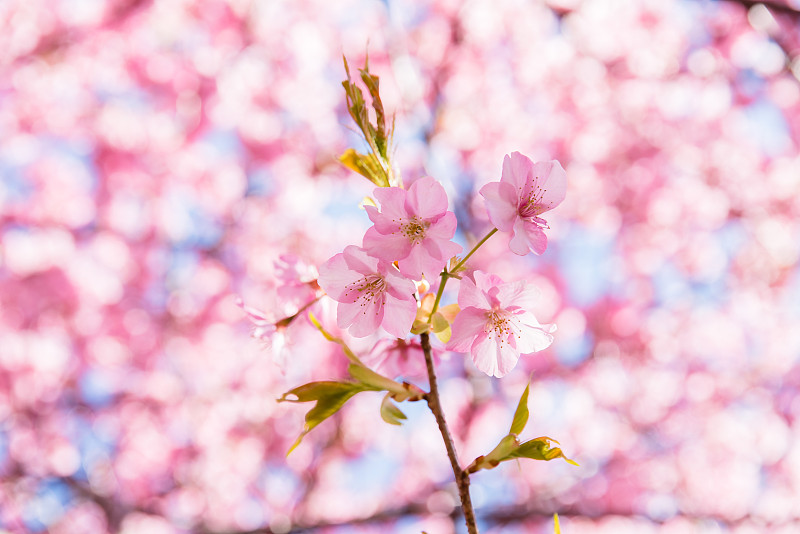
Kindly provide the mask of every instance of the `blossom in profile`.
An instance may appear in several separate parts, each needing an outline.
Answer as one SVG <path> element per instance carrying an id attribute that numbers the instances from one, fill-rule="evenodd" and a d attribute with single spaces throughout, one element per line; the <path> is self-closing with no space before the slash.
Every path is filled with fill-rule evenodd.
<path id="1" fill-rule="evenodd" d="M 517 255 L 524 255 L 531 251 L 541 255 L 547 247 L 547 238 L 543 230 L 549 227 L 541 215 L 557 206 L 564 200 L 566 193 L 566 173 L 558 161 L 535 162 L 518 152 L 514 152 L 505 156 L 500 181 L 487 184 L 479 191 L 484 198 L 490 220 L 500 231 L 509 232 L 513 234 L 508 248 Z"/>
<path id="2" fill-rule="evenodd" d="M 426 177 L 415 181 L 407 190 L 397 187 L 376 188 L 373 195 L 380 203 L 380 210 L 372 206 L 365 206 L 369 218 L 374 224 L 364 236 L 363 247 L 369 254 L 390 262 L 397 261 L 401 273 L 410 279 L 419 280 L 424 276 L 431 281 L 439 275 L 449 259 L 460 252 L 463 248 L 451 241 L 456 229 L 456 216 L 447 210 L 448 201 L 444 188 L 434 178 Z"/>
<path id="3" fill-rule="evenodd" d="M 514 368 L 521 354 L 527 354 L 546 349 L 552 342 L 555 325 L 540 324 L 530 310 L 535 302 L 538 292 L 524 281 L 505 283 L 497 276 L 475 271 L 474 282 L 465 276 L 460 282 L 458 302 L 461 309 L 452 326 L 452 336 L 447 345 L 448 350 L 470 353 L 477 368 L 488 375 L 502 377 Z"/>
<path id="4" fill-rule="evenodd" d="M 405 337 L 409 332 L 417 312 L 417 304 L 413 295 L 416 289 L 415 283 L 403 276 L 390 262 L 368 255 L 365 250 L 351 245 L 346 247 L 343 252 L 335 255 L 320 267 L 319 284 L 328 295 L 339 303 L 337 309 L 337 323 L 340 328 L 349 328 L 350 334 L 356 337 L 365 337 L 373 333 L 380 327 L 396 337 Z"/>
<path id="5" fill-rule="evenodd" d="M 384 375 L 393 379 L 400 377 L 419 379 L 427 376 L 427 372 L 424 353 L 419 340 L 393 339 L 380 339 L 368 354 L 362 357 L 362 361 L 371 368 Z"/>

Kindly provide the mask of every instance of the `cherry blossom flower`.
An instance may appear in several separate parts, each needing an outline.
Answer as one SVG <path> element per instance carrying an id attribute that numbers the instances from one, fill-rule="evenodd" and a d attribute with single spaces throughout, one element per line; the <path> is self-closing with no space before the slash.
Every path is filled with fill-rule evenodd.
<path id="1" fill-rule="evenodd" d="M 319 298 L 319 287 L 317 283 L 318 273 L 316 268 L 293 254 L 282 254 L 274 264 L 276 278 L 281 284 L 276 290 L 276 295 L 285 310 L 285 315 L 292 315 Z"/>
<path id="2" fill-rule="evenodd" d="M 413 183 L 407 191 L 399 187 L 375 188 L 374 195 L 381 204 L 380 211 L 372 206 L 365 206 L 373 225 L 364 236 L 363 245 L 369 254 L 389 262 L 396 261 L 402 274 L 417 281 L 424 276 L 431 281 L 438 276 L 449 259 L 463 250 L 460 246 L 450 241 L 456 230 L 456 216 L 447 210 L 448 200 L 443 187 L 434 178 L 426 177 Z"/>
<path id="3" fill-rule="evenodd" d="M 491 376 L 502 377 L 514 368 L 521 354 L 527 354 L 546 349 L 552 342 L 556 325 L 541 325 L 530 310 L 537 296 L 537 291 L 524 281 L 505 283 L 497 276 L 476 271 L 474 275 L 475 283 L 465 276 L 461 281 L 458 298 L 461 309 L 452 326 L 452 336 L 447 346 L 448 350 L 470 353 L 477 368 Z"/>
<path id="4" fill-rule="evenodd" d="M 416 340 L 396 339 L 380 339 L 369 353 L 362 358 L 364 363 L 379 372 L 394 379 L 398 377 L 413 378 L 427 377 L 427 372 L 424 354 L 420 342 Z"/>
<path id="5" fill-rule="evenodd" d="M 343 252 L 334 256 L 320 267 L 319 283 L 329 296 L 339 303 L 337 309 L 337 323 L 340 328 L 349 328 L 350 334 L 356 337 L 365 337 L 374 332 L 381 326 L 389 333 L 398 337 L 405 337 L 409 332 L 417 311 L 417 305 L 413 295 L 415 291 L 415 284 L 410 280 L 402 276 L 391 263 L 368 255 L 365 250 L 351 245 L 345 248 Z"/>
<path id="6" fill-rule="evenodd" d="M 524 255 L 531 251 L 541 255 L 547 247 L 547 237 L 542 229 L 549 228 L 546 221 L 540 215 L 554 208 L 564 200 L 566 192 L 566 173 L 558 161 L 535 162 L 518 152 L 514 152 L 505 156 L 500 181 L 487 184 L 480 190 L 480 194 L 484 197 L 490 220 L 501 231 L 511 231 L 513 235 L 508 248 L 517 255 Z"/>

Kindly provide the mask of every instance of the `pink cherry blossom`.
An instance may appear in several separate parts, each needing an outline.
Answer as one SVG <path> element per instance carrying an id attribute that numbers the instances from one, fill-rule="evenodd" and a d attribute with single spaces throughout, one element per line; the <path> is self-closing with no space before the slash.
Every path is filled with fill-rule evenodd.
<path id="1" fill-rule="evenodd" d="M 470 353 L 477 368 L 491 376 L 502 377 L 514 368 L 521 354 L 527 354 L 546 349 L 552 342 L 555 325 L 541 325 L 530 310 L 537 296 L 537 291 L 524 281 L 505 283 L 495 275 L 489 275 L 477 270 L 474 274 L 475 282 L 466 277 L 462 279 L 457 300 L 461 309 L 452 326 L 452 336 L 447 346 L 449 350 Z"/>
<path id="2" fill-rule="evenodd" d="M 534 163 L 527 157 L 518 152 L 514 152 L 504 158 L 501 180 L 487 184 L 479 191 L 485 199 L 490 221 L 501 231 L 511 231 L 513 235 L 508 247 L 516 254 L 524 255 L 531 251 L 537 254 L 543 253 L 547 246 L 547 238 L 542 228 L 548 228 L 547 223 L 540 215 L 554 208 L 564 200 L 566 192 L 566 173 L 557 160 Z"/>
<path id="3" fill-rule="evenodd" d="M 415 340 L 398 339 L 382 339 L 377 342 L 369 353 L 362 358 L 363 362 L 380 373 L 393 378 L 401 377 L 418 379 L 427 377 L 427 372 L 424 354 L 420 342 Z"/>
<path id="4" fill-rule="evenodd" d="M 346 247 L 343 252 L 334 256 L 320 267 L 319 283 L 329 296 L 339 303 L 337 309 L 337 323 L 340 328 L 349 328 L 350 334 L 356 337 L 365 337 L 374 332 L 381 326 L 389 333 L 398 337 L 405 337 L 409 332 L 417 311 L 417 305 L 413 295 L 416 288 L 412 281 L 402 276 L 390 262 L 368 255 L 365 250 L 351 245 Z"/>
<path id="5" fill-rule="evenodd" d="M 381 205 L 380 211 L 372 206 L 365 207 L 373 225 L 364 236 L 363 245 L 369 254 L 390 262 L 397 261 L 402 274 L 418 281 L 423 275 L 430 280 L 435 279 L 440 273 L 448 260 L 462 250 L 460 246 L 450 241 L 456 230 L 456 216 L 447 210 L 448 200 L 443 187 L 434 178 L 426 177 L 413 183 L 407 191 L 399 187 L 377 188 L 374 195 Z"/>

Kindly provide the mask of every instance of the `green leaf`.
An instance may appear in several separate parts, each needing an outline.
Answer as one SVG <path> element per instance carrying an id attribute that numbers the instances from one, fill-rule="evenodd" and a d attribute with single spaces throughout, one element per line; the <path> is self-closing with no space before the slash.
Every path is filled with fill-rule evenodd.
<path id="1" fill-rule="evenodd" d="M 381 404 L 380 413 L 383 420 L 390 424 L 397 425 L 401 425 L 403 420 L 407 420 L 407 416 L 392 402 L 390 394 L 387 394 L 384 398 Z"/>
<path id="2" fill-rule="evenodd" d="M 357 152 L 351 148 L 346 150 L 344 154 L 339 157 L 339 161 L 345 166 L 363 176 L 379 187 L 389 187 L 389 182 L 388 177 L 384 169 L 373 154 L 364 155 Z"/>
<path id="3" fill-rule="evenodd" d="M 527 405 L 528 400 L 530 383 L 528 383 L 520 399 L 517 407 L 514 416 L 510 430 L 511 434 L 519 435 L 524 429 L 527 423 L 529 416 L 529 411 Z"/>
<path id="4" fill-rule="evenodd" d="M 560 448 L 551 446 L 551 443 L 559 444 L 557 441 L 547 437 L 540 437 L 535 439 L 522 443 L 517 449 L 511 452 L 507 459 L 516 458 L 525 458 L 548 461 L 558 458 L 562 458 L 569 463 L 578 467 L 578 464 L 564 455 Z"/>
<path id="5" fill-rule="evenodd" d="M 326 419 L 335 413 L 355 394 L 365 390 L 362 385 L 354 383 L 330 381 L 320 381 L 302 385 L 285 393 L 277 402 L 309 402 L 316 401 L 315 406 L 305 415 L 305 423 L 303 431 L 287 452 L 287 456 L 300 444 L 304 436 Z"/>

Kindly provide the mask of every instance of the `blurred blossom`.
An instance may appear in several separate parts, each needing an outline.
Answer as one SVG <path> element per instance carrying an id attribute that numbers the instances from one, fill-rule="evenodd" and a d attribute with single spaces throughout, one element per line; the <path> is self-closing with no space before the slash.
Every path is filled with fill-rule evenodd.
<path id="1" fill-rule="evenodd" d="M 556 437 L 581 468 L 530 462 L 477 474 L 472 481 L 483 532 L 552 532 L 552 512 L 560 511 L 563 533 L 797 532 L 800 495 L 800 333 L 800 147 L 800 4 L 796 2 L 576 1 L 371 2 L 354 0 L 160 2 L 12 0 L 0 4 L 0 314 L 0 529 L 10 532 L 94 533 L 283 532 L 317 525 L 368 532 L 450 532 L 450 468 L 425 403 L 401 404 L 409 419 L 399 428 L 380 421 L 378 395 L 363 394 L 308 436 L 287 460 L 285 453 L 304 422 L 302 411 L 273 401 L 297 383 L 344 378 L 347 359 L 307 320 L 308 312 L 382 373 L 416 379 L 425 366 L 415 341 L 354 337 L 337 326 L 334 301 L 320 297 L 316 269 L 370 228 L 370 216 L 357 206 L 372 187 L 335 162 L 347 147 L 366 150 L 349 126 L 341 85 L 343 52 L 353 67 L 363 65 L 368 42 L 370 70 L 378 75 L 387 115 L 395 114 L 395 160 L 407 184 L 436 176 L 459 223 L 452 240 L 468 250 L 492 225 L 478 192 L 504 174 L 503 155 L 519 150 L 535 161 L 559 160 L 570 180 L 560 208 L 547 212 L 547 251 L 538 257 L 508 254 L 510 232 L 494 236 L 470 259 L 469 268 L 532 284 L 542 293 L 531 310 L 541 321 L 560 325 L 554 344 L 495 380 L 440 350 L 442 401 L 464 462 L 487 452 L 507 431 L 523 382 L 532 374 L 529 432 Z M 453 283 L 444 293 L 445 305 L 458 299 Z"/>

